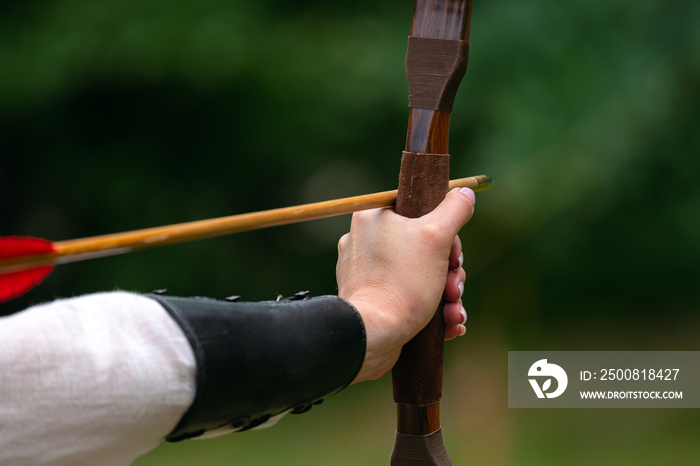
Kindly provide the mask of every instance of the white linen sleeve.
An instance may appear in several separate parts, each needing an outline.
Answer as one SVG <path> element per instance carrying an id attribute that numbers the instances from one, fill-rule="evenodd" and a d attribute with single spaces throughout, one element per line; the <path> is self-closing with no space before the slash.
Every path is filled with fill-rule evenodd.
<path id="1" fill-rule="evenodd" d="M 14 315 L 0 318 L 0 464 L 5 466 L 48 465 L 127 465 L 157 446 L 175 426 L 189 407 L 194 397 L 196 365 L 192 349 L 180 328 L 158 303 L 146 297 L 126 292 L 111 292 L 61 300 L 33 307 Z"/>

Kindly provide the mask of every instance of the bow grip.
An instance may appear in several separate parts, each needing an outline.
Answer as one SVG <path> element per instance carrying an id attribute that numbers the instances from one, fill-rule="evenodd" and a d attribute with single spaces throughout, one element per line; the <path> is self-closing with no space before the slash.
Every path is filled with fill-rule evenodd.
<path id="1" fill-rule="evenodd" d="M 444 324 L 442 308 L 445 302 L 441 302 L 429 324 L 403 347 L 400 357 L 392 372 L 394 399 L 399 404 L 424 407 L 438 403 L 442 395 L 442 378 L 444 335 Z M 404 152 L 402 158 L 397 201 L 396 212 L 406 217 L 417 218 L 430 212 L 443 200 L 448 190 L 449 176 L 449 154 L 427 154 Z"/>

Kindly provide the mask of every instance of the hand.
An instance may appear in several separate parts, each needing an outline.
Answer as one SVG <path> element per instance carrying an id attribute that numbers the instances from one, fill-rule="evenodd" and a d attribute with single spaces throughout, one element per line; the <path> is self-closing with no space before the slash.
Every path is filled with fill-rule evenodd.
<path id="1" fill-rule="evenodd" d="M 431 319 L 443 295 L 446 300 L 444 316 L 446 326 L 445 337 L 449 339 L 464 334 L 466 317 L 461 301 L 465 275 L 461 265 L 462 249 L 457 232 L 472 217 L 475 195 L 471 189 L 453 189 L 434 211 L 420 218 L 412 219 L 399 216 L 390 209 L 378 209 L 354 213 L 350 231 L 339 240 L 339 256 L 336 272 L 340 297 L 351 303 L 362 316 L 367 334 L 367 347 L 364 364 L 354 382 L 379 378 L 391 369 L 399 357 L 402 346 L 420 331 Z"/>

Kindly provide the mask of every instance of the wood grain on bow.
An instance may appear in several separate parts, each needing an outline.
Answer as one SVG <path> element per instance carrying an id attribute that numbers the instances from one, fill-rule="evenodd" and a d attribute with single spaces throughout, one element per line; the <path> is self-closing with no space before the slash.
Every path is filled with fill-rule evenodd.
<path id="1" fill-rule="evenodd" d="M 465 70 L 454 72 L 449 70 L 449 62 L 444 74 L 453 75 L 439 77 L 453 92 L 439 95 L 439 103 L 427 108 L 419 107 L 415 102 L 425 102 L 413 94 L 424 91 L 411 83 L 410 62 L 418 62 L 421 86 L 430 87 L 433 76 L 441 73 L 430 69 L 433 63 L 441 64 L 440 60 L 453 52 L 443 50 L 454 50 L 454 64 L 463 58 L 461 65 L 466 66 L 466 51 L 468 47 L 471 0 L 416 0 L 407 56 L 407 71 L 409 75 L 410 109 L 406 144 L 401 170 L 396 212 L 409 217 L 419 217 L 429 212 L 445 197 L 449 175 L 448 136 L 452 100 Z M 428 326 L 403 348 L 400 358 L 392 372 L 395 400 L 397 404 L 397 438 L 392 456 L 392 465 L 417 464 L 451 464 L 440 435 L 439 403 L 441 398 L 444 329 L 442 303 Z M 412 41 L 420 43 L 421 52 L 411 51 Z M 437 442 L 443 451 L 426 451 L 434 448 Z M 421 39 L 442 39 L 442 42 Z M 412 38 L 422 38 L 417 42 Z"/>

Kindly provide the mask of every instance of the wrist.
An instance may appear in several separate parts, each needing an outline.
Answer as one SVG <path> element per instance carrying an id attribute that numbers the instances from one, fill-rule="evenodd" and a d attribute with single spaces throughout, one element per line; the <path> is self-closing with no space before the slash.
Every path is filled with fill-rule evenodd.
<path id="1" fill-rule="evenodd" d="M 395 314 L 387 311 L 390 307 L 375 304 L 376 300 L 369 300 L 359 296 L 351 296 L 345 299 L 354 307 L 362 318 L 365 327 L 366 337 L 366 348 L 364 360 L 359 372 L 352 383 L 380 378 L 390 370 L 398 359 L 403 344 L 411 338 L 409 334 L 404 335 L 406 326 L 401 323 Z"/>

